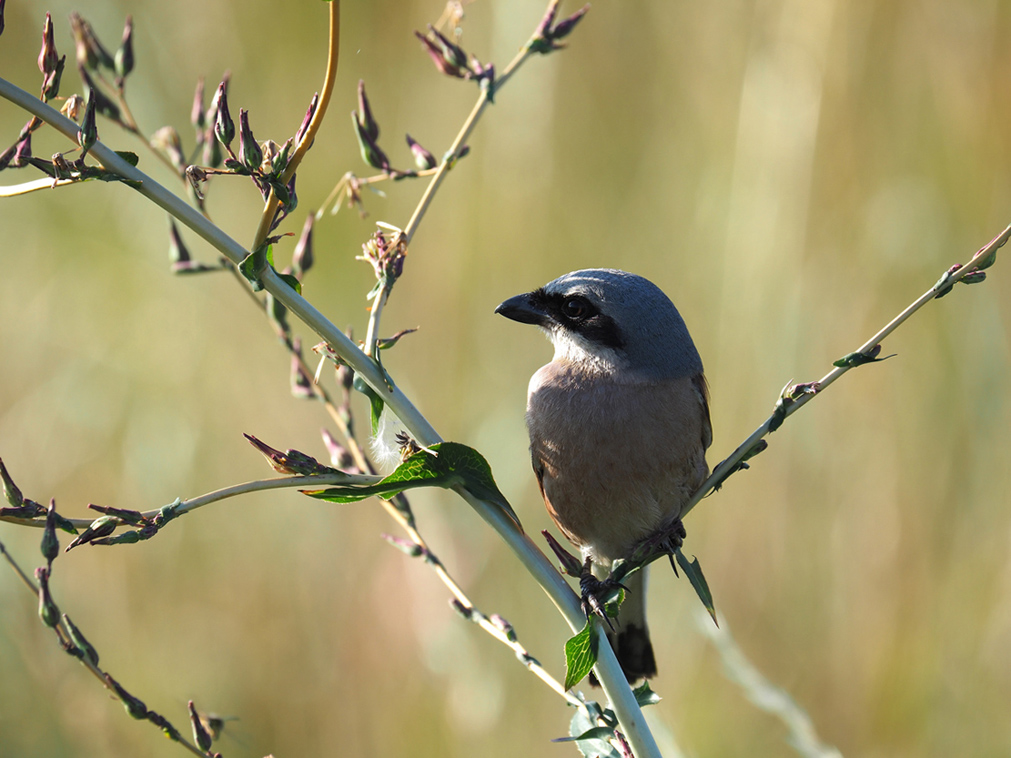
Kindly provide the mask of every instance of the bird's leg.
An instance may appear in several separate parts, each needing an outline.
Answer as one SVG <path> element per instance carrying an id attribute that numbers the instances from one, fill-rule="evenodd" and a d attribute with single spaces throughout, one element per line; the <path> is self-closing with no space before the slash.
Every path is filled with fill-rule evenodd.
<path id="1" fill-rule="evenodd" d="M 597 615 L 605 621 L 613 633 L 615 627 L 606 612 L 606 603 L 609 595 L 618 587 L 628 592 L 627 588 L 619 582 L 611 578 L 600 580 L 595 577 L 592 572 L 592 558 L 586 557 L 580 576 L 580 587 L 582 603 L 582 609 L 589 619 L 592 613 Z"/>
<path id="2" fill-rule="evenodd" d="M 661 527 L 637 543 L 631 552 L 629 561 L 633 567 L 643 566 L 665 555 L 672 556 L 681 548 L 686 535 L 686 531 L 680 518 L 676 518 L 671 522 Z"/>

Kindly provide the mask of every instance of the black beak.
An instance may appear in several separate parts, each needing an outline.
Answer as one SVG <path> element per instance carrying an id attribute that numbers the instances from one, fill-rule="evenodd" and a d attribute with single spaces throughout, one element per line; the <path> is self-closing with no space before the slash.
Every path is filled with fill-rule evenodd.
<path id="1" fill-rule="evenodd" d="M 510 298 L 496 307 L 495 312 L 517 322 L 539 325 L 545 325 L 549 320 L 548 315 L 536 305 L 530 292 Z"/>

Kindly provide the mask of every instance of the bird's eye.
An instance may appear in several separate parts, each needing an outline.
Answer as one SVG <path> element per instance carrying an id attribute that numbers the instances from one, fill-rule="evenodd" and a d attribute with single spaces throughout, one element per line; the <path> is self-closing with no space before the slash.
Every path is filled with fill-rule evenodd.
<path id="1" fill-rule="evenodd" d="M 581 319 L 591 314 L 591 306 L 583 297 L 572 297 L 565 300 L 562 305 L 562 312 L 567 318 L 574 319 Z"/>

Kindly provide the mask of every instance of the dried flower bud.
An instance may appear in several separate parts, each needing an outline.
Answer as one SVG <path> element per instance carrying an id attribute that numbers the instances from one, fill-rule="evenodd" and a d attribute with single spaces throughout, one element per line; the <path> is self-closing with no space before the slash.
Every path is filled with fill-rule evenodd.
<path id="1" fill-rule="evenodd" d="M 38 613 L 43 623 L 52 628 L 58 626 L 60 619 L 60 612 L 50 594 L 48 582 L 49 578 L 49 572 L 47 568 L 43 567 L 38 567 L 35 572 L 35 576 L 39 583 L 38 598 L 39 596 L 39 606 Z"/>
<path id="2" fill-rule="evenodd" d="M 188 708 L 194 741 L 200 749 L 206 753 L 210 750 L 212 743 L 212 737 L 205 728 L 199 713 L 197 711 L 192 700 L 188 701 Z"/>
<path id="3" fill-rule="evenodd" d="M 115 60 L 102 45 L 95 34 L 90 24 L 75 12 L 70 15 L 71 28 L 75 41 L 77 59 L 79 67 L 94 70 L 101 66 L 109 70 L 115 70 Z"/>
<path id="4" fill-rule="evenodd" d="M 382 538 L 386 540 L 389 544 L 397 548 L 410 557 L 420 557 L 425 554 L 425 549 L 415 541 L 386 534 L 381 534 Z"/>
<path id="5" fill-rule="evenodd" d="M 960 281 L 965 284 L 972 284 L 979 283 L 985 280 L 987 275 L 985 271 L 981 271 L 974 269 L 963 276 Z"/>
<path id="6" fill-rule="evenodd" d="M 581 9 L 567 18 L 557 24 L 552 31 L 551 35 L 553 42 L 568 36 L 589 10 L 589 5 L 584 5 Z"/>
<path id="7" fill-rule="evenodd" d="M 544 54 L 565 47 L 557 41 L 569 35 L 590 8 L 588 4 L 569 17 L 554 25 L 558 2 L 553 2 L 540 23 L 533 38 L 529 44 L 529 49 L 533 52 Z"/>
<path id="8" fill-rule="evenodd" d="M 61 113 L 70 119 L 76 122 L 86 101 L 79 95 L 75 94 L 66 100 L 61 108 Z"/>
<path id="9" fill-rule="evenodd" d="M 503 632 L 508 640 L 513 643 L 517 642 L 518 638 L 514 628 L 510 622 L 498 614 L 493 614 L 488 618 L 494 626 Z"/>
<path id="10" fill-rule="evenodd" d="M 221 148 L 221 144 L 213 135 L 213 129 L 209 129 L 207 133 L 208 137 L 204 143 L 204 150 L 202 156 L 203 165 L 213 168 L 219 168 L 222 164 L 224 158 Z"/>
<path id="11" fill-rule="evenodd" d="M 434 168 L 437 164 L 433 154 L 427 150 L 417 142 L 407 133 L 406 140 L 408 145 L 414 157 L 416 166 L 422 170 L 426 170 Z"/>
<path id="12" fill-rule="evenodd" d="M 169 232 L 170 236 L 170 259 L 172 271 L 175 272 L 188 268 L 192 262 L 191 255 L 184 243 L 173 220 L 170 218 L 169 222 L 170 226 Z"/>
<path id="13" fill-rule="evenodd" d="M 303 366 L 301 352 L 301 339 L 295 338 L 292 343 L 290 374 L 290 387 L 291 393 L 295 398 L 304 399 L 311 399 L 315 397 L 315 393 L 312 383 L 312 378 L 303 370 Z"/>
<path id="14" fill-rule="evenodd" d="M 50 566 L 55 559 L 59 554 L 60 546 L 55 530 L 56 526 L 55 507 L 55 499 L 51 499 L 47 513 L 47 517 L 40 548 L 43 556 L 47 561 Z"/>
<path id="15" fill-rule="evenodd" d="M 50 13 L 47 12 L 44 23 L 42 47 L 38 59 L 38 66 L 41 72 L 48 77 L 55 70 L 59 57 L 55 46 L 53 26 Z"/>
<path id="16" fill-rule="evenodd" d="M 123 81 L 132 71 L 134 67 L 134 59 L 132 41 L 132 34 L 133 28 L 131 15 L 127 15 L 121 44 L 116 53 L 114 63 L 118 86 L 122 89 Z"/>
<path id="17" fill-rule="evenodd" d="M 70 636 L 71 640 L 77 648 L 82 658 L 93 666 L 97 667 L 99 662 L 99 655 L 97 651 L 71 620 L 69 616 L 64 613 L 62 617 Z"/>
<path id="18" fill-rule="evenodd" d="M 144 702 L 127 691 L 110 675 L 105 673 L 105 682 L 107 687 L 113 690 L 123 703 L 126 711 L 132 718 L 140 720 L 145 719 L 149 716 L 149 712 Z"/>
<path id="19" fill-rule="evenodd" d="M 65 553 L 79 545 L 89 543 L 109 536 L 114 533 L 120 522 L 117 518 L 110 516 L 102 516 L 94 521 L 76 538 L 65 548 Z"/>
<path id="20" fill-rule="evenodd" d="M 28 166 L 32 157 L 31 140 L 31 133 L 29 132 L 14 146 L 14 153 L 9 163 L 10 167 L 18 168 Z"/>
<path id="21" fill-rule="evenodd" d="M 318 105 L 319 97 L 318 93 L 314 93 L 313 97 L 301 124 L 295 135 L 294 141 L 296 145 L 301 144 L 310 123 Z"/>
<path id="22" fill-rule="evenodd" d="M 271 229 L 275 228 L 283 218 L 295 210 L 298 204 L 298 198 L 295 185 L 297 176 L 293 175 L 285 187 L 287 197 L 282 203 L 281 214 L 272 224 Z"/>
<path id="23" fill-rule="evenodd" d="M 307 217 L 300 236 L 293 253 L 292 264 L 294 275 L 301 281 L 302 277 L 312 266 L 314 262 L 313 247 L 313 235 L 315 215 L 311 212 Z"/>
<path id="24" fill-rule="evenodd" d="M 365 90 L 364 80 L 360 80 L 358 86 L 358 103 L 359 107 L 357 119 L 361 129 L 369 138 L 373 143 L 377 140 L 380 132 L 378 124 L 373 116 Z"/>
<path id="25" fill-rule="evenodd" d="M 84 116 L 81 124 L 81 128 L 78 134 L 78 141 L 82 148 L 82 153 L 81 158 L 83 159 L 97 140 L 98 136 L 96 118 L 96 109 L 97 97 L 95 89 L 90 88 L 88 92 Z"/>
<path id="26" fill-rule="evenodd" d="M 216 114 L 214 130 L 217 138 L 226 147 L 230 145 L 235 135 L 235 127 L 229 111 L 227 99 L 227 91 L 230 75 L 226 73 L 216 92 L 211 108 Z"/>
<path id="27" fill-rule="evenodd" d="M 66 56 L 61 56 L 57 62 L 55 70 L 44 78 L 43 84 L 41 90 L 41 99 L 45 102 L 52 100 L 58 96 L 63 72 L 65 67 Z"/>
<path id="28" fill-rule="evenodd" d="M 202 136 L 202 132 L 206 124 L 204 105 L 205 87 L 205 81 L 203 77 L 199 77 L 196 87 L 191 112 L 191 122 L 198 131 L 198 138 Z"/>
<path id="29" fill-rule="evenodd" d="M 248 118 L 248 112 L 244 109 L 240 109 L 239 113 L 240 121 L 240 146 L 239 153 L 242 161 L 246 168 L 251 171 L 259 170 L 263 159 L 263 153 L 259 145 L 256 141 L 249 125 Z"/>
<path id="30" fill-rule="evenodd" d="M 362 157 L 367 164 L 375 168 L 388 170 L 390 166 L 389 160 L 386 155 L 370 137 L 362 125 L 357 113 L 358 112 L 352 111 L 352 118 Z"/>
<path id="31" fill-rule="evenodd" d="M 429 24 L 428 27 L 429 31 L 436 36 L 442 48 L 444 59 L 451 65 L 464 70 L 469 69 L 467 55 L 463 49 L 451 41 L 437 30 L 433 25 Z"/>
<path id="32" fill-rule="evenodd" d="M 38 66 L 44 75 L 41 93 L 42 101 L 47 101 L 57 96 L 65 63 L 65 56 L 59 57 L 55 46 L 52 21 L 49 13 L 47 13 L 43 31 L 43 43 L 38 59 Z"/>
<path id="33" fill-rule="evenodd" d="M 171 126 L 164 126 L 153 134 L 150 140 L 150 144 L 155 148 L 165 153 L 175 168 L 182 171 L 186 165 L 180 137 L 175 128 Z"/>
<path id="34" fill-rule="evenodd" d="M 442 73 L 446 75 L 458 78 L 466 78 L 469 72 L 451 63 L 446 59 L 443 49 L 425 35 L 420 32 L 416 31 L 415 35 L 422 43 L 438 70 Z"/>
<path id="35" fill-rule="evenodd" d="M 551 27 L 556 16 L 559 0 L 555 0 L 549 4 L 544 16 L 540 22 L 535 32 L 535 38 L 545 38 L 549 37 Z"/>
<path id="36" fill-rule="evenodd" d="M 355 465 L 351 453 L 341 444 L 336 439 L 325 427 L 321 431 L 324 443 L 330 455 L 331 464 L 338 469 L 347 473 L 354 474 L 360 473 Z"/>
<path id="37" fill-rule="evenodd" d="M 270 157 L 269 166 L 265 149 L 264 164 L 264 171 L 272 174 L 277 177 L 281 176 L 287 167 L 290 153 L 293 142 L 290 137 L 283 145 L 279 146 L 270 139 L 264 145 L 265 148 L 268 143 L 272 146 L 273 155 Z"/>

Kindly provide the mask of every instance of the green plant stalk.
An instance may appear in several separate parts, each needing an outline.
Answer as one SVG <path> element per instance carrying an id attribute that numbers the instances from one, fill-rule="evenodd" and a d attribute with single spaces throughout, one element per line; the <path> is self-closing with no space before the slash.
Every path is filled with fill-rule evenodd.
<path id="1" fill-rule="evenodd" d="M 374 484 L 382 480 L 380 476 L 336 474 L 322 474 L 309 476 L 292 476 L 250 481 L 223 488 L 180 502 L 176 509 L 176 514 L 181 515 L 218 501 L 248 493 L 275 489 L 315 487 L 328 484 L 358 484 L 365 485 Z M 45 518 L 28 519 L 4 517 L 0 520 L 27 526 L 45 527 Z M 76 528 L 87 528 L 96 519 L 67 519 Z M 160 508 L 141 512 L 142 517 L 153 518 L 158 515 Z"/>
<path id="2" fill-rule="evenodd" d="M 384 400 L 420 444 L 427 447 L 444 440 L 398 387 L 389 388 L 378 366 L 312 305 L 283 281 L 269 266 L 261 275 L 264 288 L 331 346 Z M 505 541 L 560 611 L 574 633 L 582 629 L 585 619 L 577 596 L 551 563 L 526 534 L 515 527 L 510 518 L 495 505 L 479 499 L 460 488 L 456 490 Z M 89 153 L 107 169 L 130 181 L 138 192 L 172 215 L 236 264 L 240 263 L 250 252 L 180 198 L 124 160 L 99 139 Z M 637 758 L 660 758 L 660 752 L 602 630 L 594 625 L 600 641 L 597 675 L 623 730 Z M 76 144 L 79 127 L 52 107 L 0 77 L 0 96 L 47 122 Z"/>
<path id="3" fill-rule="evenodd" d="M 453 142 L 433 175 L 408 223 L 402 232 L 405 243 L 409 245 L 443 180 L 457 159 L 457 155 L 474 129 L 484 110 L 498 91 L 532 54 L 529 41 L 506 67 L 502 74 L 490 89 L 483 89 L 478 99 Z M 391 291 L 391 287 L 385 287 L 377 295 L 372 307 L 366 339 L 366 351 L 368 355 L 376 357 L 379 322 L 384 307 Z"/>
<path id="4" fill-rule="evenodd" d="M 302 138 L 289 159 L 288 164 L 280 179 L 282 184 L 288 184 L 313 142 L 328 108 L 336 78 L 339 58 L 340 14 L 340 0 L 328 0 L 329 8 L 328 48 L 327 63 L 323 86 L 317 106 Z M 265 203 L 251 249 L 256 250 L 263 244 L 269 233 L 271 223 L 280 203 L 272 188 Z"/>
<path id="5" fill-rule="evenodd" d="M 507 66 L 490 90 L 482 90 L 481 94 L 457 136 L 442 160 L 435 174 L 429 183 L 417 207 L 404 230 L 405 239 L 409 244 L 444 178 L 456 159 L 456 155 L 472 132 L 486 107 L 495 95 L 523 63 L 533 54 L 528 42 Z"/>

